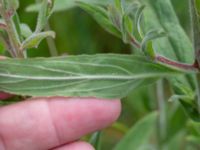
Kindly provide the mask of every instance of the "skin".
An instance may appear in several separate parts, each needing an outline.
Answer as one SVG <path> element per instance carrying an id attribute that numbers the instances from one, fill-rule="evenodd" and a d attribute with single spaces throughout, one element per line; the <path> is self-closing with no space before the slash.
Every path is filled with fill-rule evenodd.
<path id="1" fill-rule="evenodd" d="M 94 150 L 94 148 L 88 143 L 78 140 L 83 136 L 93 132 L 104 128 L 116 121 L 120 114 L 121 110 L 121 104 L 120 100 L 111 100 L 91 98 L 77 98 L 55 97 L 51 97 L 47 98 L 43 97 L 41 98 L 34 98 L 15 104 L 0 107 L 0 150 Z M 0 100 L 4 100 L 11 97 L 12 95 L 6 93 L 0 92 Z M 1 60 L 6 58 L 0 55 Z"/>
<path id="2" fill-rule="evenodd" d="M 77 98 L 55 97 L 51 97 L 49 98 L 33 98 L 26 101 L 11 105 L 7 106 L 0 107 L 0 150 L 81 150 L 95 150 L 92 146 L 86 142 L 78 141 L 81 137 L 87 134 L 104 128 L 108 126 L 115 121 L 119 117 L 121 109 L 121 104 L 119 100 L 105 100 L 93 98 Z M 0 98 L 4 99 L 11 96 L 4 93 L 0 93 Z"/>

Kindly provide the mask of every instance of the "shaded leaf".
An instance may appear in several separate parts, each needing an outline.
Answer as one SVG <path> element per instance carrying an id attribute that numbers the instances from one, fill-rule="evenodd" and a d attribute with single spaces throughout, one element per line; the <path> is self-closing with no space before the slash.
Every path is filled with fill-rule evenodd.
<path id="1" fill-rule="evenodd" d="M 102 132 L 100 131 L 96 131 L 98 132 L 93 133 L 89 141 L 90 144 L 94 146 L 93 147 L 96 149 L 94 150 L 100 150 L 101 148 L 101 138 Z"/>
<path id="2" fill-rule="evenodd" d="M 141 27 L 141 23 L 143 12 L 143 11 L 145 7 L 144 5 L 141 5 L 138 9 L 135 16 L 136 24 L 138 32 L 141 38 L 143 38 L 143 33 Z"/>
<path id="3" fill-rule="evenodd" d="M 123 149 L 130 150 L 140 150 L 147 149 L 148 146 L 145 146 L 149 140 L 150 137 L 154 129 L 156 124 L 157 115 L 158 114 L 154 112 L 146 116 L 142 119 L 137 122 L 130 130 L 125 136 L 117 145 L 114 149 L 115 150 L 125 150 Z"/>
<path id="4" fill-rule="evenodd" d="M 113 24 L 110 20 L 106 10 L 102 7 L 100 5 L 96 5 L 82 2 L 77 2 L 78 6 L 80 7 L 90 14 L 104 29 L 112 34 L 113 34 L 118 37 L 121 37 L 121 33 L 119 31 Z"/>
<path id="5" fill-rule="evenodd" d="M 154 80 L 160 77 L 178 75 L 182 72 L 176 69 L 168 67 L 161 64 L 157 64 L 141 56 L 123 55 L 105 54 L 103 55 L 86 55 L 62 57 L 50 58 L 25 59 L 9 59 L 0 61 L 0 91 L 4 91 L 15 94 L 35 96 L 72 96 L 110 98 L 121 98 L 126 96 L 135 88 L 154 82 Z"/>

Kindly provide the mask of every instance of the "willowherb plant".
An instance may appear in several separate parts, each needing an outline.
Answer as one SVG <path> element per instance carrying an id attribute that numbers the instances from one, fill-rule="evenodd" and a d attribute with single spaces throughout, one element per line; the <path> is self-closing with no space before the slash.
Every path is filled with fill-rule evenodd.
<path id="1" fill-rule="evenodd" d="M 104 3 L 78 1 L 73 3 L 89 13 L 105 30 L 123 40 L 124 43 L 129 44 L 134 47 L 134 52 L 132 55 L 112 54 L 80 55 L 74 56 L 43 58 L 27 58 L 26 51 L 33 47 L 37 47 L 44 38 L 49 37 L 55 37 L 55 32 L 44 30 L 50 16 L 57 7 L 53 7 L 54 2 L 50 0 L 44 0 L 38 5 L 40 9 L 36 26 L 33 32 L 28 26 L 20 22 L 17 12 L 19 5 L 18 0 L 0 0 L 0 9 L 1 19 L 0 26 L 1 30 L 0 33 L 1 41 L 12 58 L 0 61 L 0 91 L 25 96 L 72 96 L 109 98 L 109 99 L 126 97 L 132 90 L 141 86 L 147 85 L 164 78 L 168 80 L 173 90 L 174 95 L 171 96 L 170 101 L 179 101 L 189 116 L 196 121 L 200 122 L 200 89 L 199 80 L 200 58 L 200 24 L 196 0 L 188 0 L 190 8 L 191 28 L 193 39 L 193 45 L 181 26 L 178 20 L 174 10 L 169 0 L 146 0 L 134 1 L 116 0 Z M 152 113 L 149 117 L 139 122 L 130 134 L 137 134 L 137 130 L 144 124 L 150 124 L 145 128 L 143 132 L 148 131 L 142 136 L 146 137 L 150 131 L 150 126 L 155 120 L 156 115 Z M 115 149 L 120 150 L 126 145 L 132 145 L 126 141 L 133 137 L 128 135 Z M 34 9 L 33 5 L 28 9 Z"/>

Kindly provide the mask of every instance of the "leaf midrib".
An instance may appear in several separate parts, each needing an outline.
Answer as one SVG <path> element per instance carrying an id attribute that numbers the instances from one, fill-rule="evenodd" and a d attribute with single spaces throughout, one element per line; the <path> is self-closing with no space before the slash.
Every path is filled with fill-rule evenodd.
<path id="1" fill-rule="evenodd" d="M 0 77 L 7 77 L 21 79 L 38 80 L 82 80 L 86 79 L 93 80 L 128 80 L 144 78 L 148 78 L 162 76 L 171 76 L 178 73 L 155 73 L 157 74 L 152 73 L 148 73 L 136 75 L 104 75 L 94 75 L 76 76 L 77 77 L 73 76 L 60 77 L 58 76 L 51 77 L 43 76 L 28 76 L 13 74 L 0 73 Z"/>

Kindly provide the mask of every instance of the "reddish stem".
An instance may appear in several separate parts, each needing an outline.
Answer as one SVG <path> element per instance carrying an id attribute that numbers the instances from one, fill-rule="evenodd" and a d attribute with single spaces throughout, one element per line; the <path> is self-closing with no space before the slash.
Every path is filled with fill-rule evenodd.
<path id="1" fill-rule="evenodd" d="M 195 63 L 191 65 L 192 64 L 179 63 L 181 62 L 174 61 L 162 56 L 158 55 L 155 57 L 155 59 L 156 61 L 161 62 L 165 64 L 167 64 L 181 69 L 188 70 L 197 70 L 198 69 L 199 70 L 200 69 L 198 64 L 196 61 Z"/>

